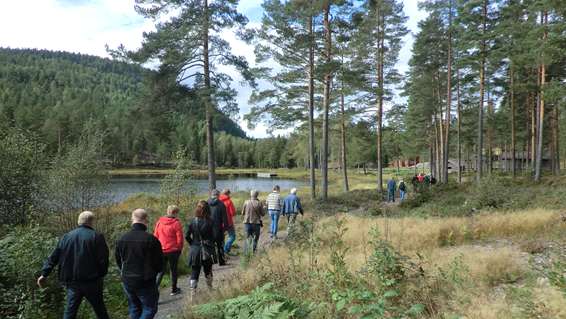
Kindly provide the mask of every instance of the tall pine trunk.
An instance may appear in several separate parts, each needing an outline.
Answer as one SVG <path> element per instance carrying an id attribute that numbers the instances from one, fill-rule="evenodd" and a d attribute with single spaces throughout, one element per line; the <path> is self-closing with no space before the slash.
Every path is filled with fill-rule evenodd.
<path id="1" fill-rule="evenodd" d="M 309 96 L 308 105 L 309 139 L 309 159 L 310 163 L 309 167 L 310 171 L 310 183 L 311 199 L 316 199 L 316 185 L 315 174 L 316 170 L 315 159 L 315 144 L 314 140 L 315 136 L 314 131 L 314 29 L 312 14 L 308 17 L 307 26 L 309 29 L 309 56 L 308 75 L 309 79 L 308 84 L 308 92 Z"/>
<path id="2" fill-rule="evenodd" d="M 462 157 L 461 142 L 461 107 L 460 84 L 460 76 L 459 69 L 458 67 L 456 71 L 457 83 L 457 114 L 458 118 L 457 127 L 457 135 L 458 169 L 458 183 L 462 183 L 462 168 L 461 161 Z"/>
<path id="3" fill-rule="evenodd" d="M 206 121 L 207 143 L 208 167 L 208 176 L 209 190 L 212 190 L 216 188 L 216 176 L 215 169 L 216 165 L 215 158 L 214 142 L 213 121 L 213 108 L 211 94 L 210 66 L 209 55 L 209 21 L 208 0 L 204 0 L 204 7 L 203 38 L 203 47 L 204 81 L 206 93 L 205 94 L 205 115 Z"/>
<path id="4" fill-rule="evenodd" d="M 543 147 L 544 119 L 545 107 L 544 92 L 546 67 L 543 61 L 540 67 L 541 73 L 540 79 L 539 106 L 538 121 L 537 125 L 538 129 L 537 134 L 537 152 L 536 157 L 535 180 L 537 182 L 539 182 L 541 178 L 541 168 L 543 156 L 542 157 Z M 543 41 L 546 41 L 547 37 L 546 25 L 548 18 L 548 13 L 545 11 L 541 16 L 541 21 L 545 30 L 543 36 Z"/>
<path id="5" fill-rule="evenodd" d="M 344 81 L 342 77 L 341 90 L 340 110 L 341 114 L 341 162 L 343 178 L 344 187 L 344 191 L 347 192 L 349 191 L 349 186 L 347 170 L 347 166 L 346 131 L 346 123 L 345 125 L 346 119 L 345 108 L 344 85 Z M 342 61 L 343 64 L 343 58 Z"/>
<path id="6" fill-rule="evenodd" d="M 383 114 L 384 82 L 383 75 L 384 77 L 384 54 L 383 50 L 384 40 L 383 19 L 382 14 L 378 9 L 377 16 L 379 20 L 378 23 L 378 32 L 377 49 L 378 59 L 377 58 L 378 85 L 377 118 L 377 175 L 378 191 L 381 195 L 383 192 L 383 183 L 382 150 L 382 120 Z"/>
<path id="7" fill-rule="evenodd" d="M 516 176 L 516 139 L 515 116 L 515 106 L 514 83 L 514 67 L 511 61 L 510 72 L 510 95 L 511 117 L 511 151 L 510 149 L 511 155 L 511 169 L 512 177 L 515 178 Z"/>
<path id="8" fill-rule="evenodd" d="M 559 144 L 560 146 L 559 139 L 559 110 L 557 105 L 554 106 L 553 115 L 554 122 L 553 131 L 553 138 L 554 152 L 553 156 L 555 163 L 553 172 L 555 176 L 559 176 L 560 174 L 560 155 L 559 151 L 560 149 Z"/>
<path id="9" fill-rule="evenodd" d="M 448 35 L 448 46 L 447 69 L 447 94 L 446 117 L 446 130 L 444 140 L 443 164 L 442 183 L 448 183 L 449 149 L 449 142 L 451 118 L 451 111 L 452 89 L 451 85 L 452 71 L 452 0 L 449 0 L 449 12 Z"/>
<path id="10" fill-rule="evenodd" d="M 330 97 L 332 74 L 328 70 L 324 76 L 323 110 L 322 155 L 321 161 L 322 165 L 322 199 L 326 201 L 328 194 L 328 169 L 329 147 L 329 119 Z M 331 49 L 332 51 L 331 42 L 331 35 L 329 15 L 330 13 L 330 3 L 326 0 L 323 10 L 323 19 L 325 38 L 325 59 L 328 64 L 331 62 Z"/>
<path id="11" fill-rule="evenodd" d="M 483 20 L 482 25 L 482 35 L 480 57 L 480 96 L 478 116 L 478 131 L 477 154 L 477 165 L 476 176 L 477 182 L 480 182 L 483 174 L 483 125 L 484 101 L 485 79 L 485 71 L 486 49 L 486 43 L 485 36 L 487 25 L 487 0 L 483 1 L 483 12 L 482 16 Z"/>

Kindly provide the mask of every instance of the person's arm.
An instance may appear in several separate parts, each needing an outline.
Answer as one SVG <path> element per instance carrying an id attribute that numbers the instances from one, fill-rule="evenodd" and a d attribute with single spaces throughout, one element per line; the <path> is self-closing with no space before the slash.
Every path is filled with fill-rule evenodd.
<path id="1" fill-rule="evenodd" d="M 107 244 L 103 235 L 98 233 L 95 235 L 96 247 L 96 257 L 100 271 L 101 271 L 100 275 L 103 277 L 108 273 L 109 261 L 109 250 Z"/>
<path id="2" fill-rule="evenodd" d="M 286 215 L 287 211 L 287 200 L 283 200 L 281 207 L 281 211 L 282 215 Z"/>
<path id="3" fill-rule="evenodd" d="M 158 238 L 158 230 L 160 227 L 159 219 L 156 223 L 156 226 L 155 224 L 153 235 Z"/>
<path id="4" fill-rule="evenodd" d="M 152 242 L 153 248 L 153 262 L 154 270 L 158 273 L 162 272 L 163 270 L 163 253 L 161 244 L 159 240 L 155 237 L 154 236 Z"/>
<path id="5" fill-rule="evenodd" d="M 228 227 L 228 222 L 227 209 L 226 205 L 222 204 L 221 210 L 222 224 L 222 231 L 226 231 Z"/>
<path id="6" fill-rule="evenodd" d="M 189 224 L 186 231 L 185 236 L 186 241 L 190 244 L 188 245 L 192 245 L 193 240 L 192 235 L 192 224 Z"/>
<path id="7" fill-rule="evenodd" d="M 181 223 L 182 222 L 177 221 L 176 226 L 176 236 L 177 246 L 182 250 L 184 242 L 183 235 L 183 229 Z"/>
<path id="8" fill-rule="evenodd" d="M 58 243 L 56 247 L 51 254 L 46 260 L 43 265 L 41 272 L 41 274 L 37 281 L 37 283 L 39 287 L 43 287 L 43 285 L 46 279 L 50 274 L 56 265 L 58 265 L 62 249 L 62 242 L 64 238 L 64 236 Z"/>
<path id="9" fill-rule="evenodd" d="M 298 208 L 301 215 L 305 214 L 304 213 L 299 197 L 296 198 L 297 202 L 297 208 Z"/>
<path id="10" fill-rule="evenodd" d="M 120 250 L 121 248 L 121 243 L 119 239 L 117 243 L 116 242 L 115 253 L 115 258 L 117 266 L 121 271 L 122 268 L 122 258 Z"/>

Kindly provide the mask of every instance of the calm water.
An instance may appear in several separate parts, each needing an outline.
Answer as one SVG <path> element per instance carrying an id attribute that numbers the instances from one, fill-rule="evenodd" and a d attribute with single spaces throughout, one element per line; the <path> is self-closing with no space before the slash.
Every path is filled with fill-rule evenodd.
<path id="1" fill-rule="evenodd" d="M 160 190 L 160 184 L 161 178 L 153 176 L 121 176 L 117 177 L 112 177 L 110 186 L 111 200 L 114 202 L 119 202 L 124 200 L 130 196 L 138 193 L 159 194 Z M 305 183 L 301 181 L 287 179 L 271 178 L 243 177 L 239 176 L 238 177 L 224 178 L 220 177 L 217 181 L 217 187 L 220 191 L 224 188 L 228 188 L 234 192 L 241 191 L 248 191 L 252 189 L 256 189 L 261 192 L 267 192 L 271 191 L 274 185 L 279 185 L 283 190 L 287 190 L 291 188 L 303 186 Z M 205 193 L 208 189 L 208 180 L 204 178 L 193 180 L 197 188 L 197 193 Z"/>

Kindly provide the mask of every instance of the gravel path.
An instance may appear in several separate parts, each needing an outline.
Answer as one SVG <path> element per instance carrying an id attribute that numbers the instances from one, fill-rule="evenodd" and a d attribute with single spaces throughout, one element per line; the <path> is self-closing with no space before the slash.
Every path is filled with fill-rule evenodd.
<path id="1" fill-rule="evenodd" d="M 178 285 L 181 290 L 181 294 L 174 296 L 170 296 L 170 287 L 161 289 L 160 296 L 159 309 L 155 319 L 171 319 L 180 318 L 183 311 L 190 303 L 189 297 L 190 293 L 189 280 L 189 275 L 178 277 Z M 224 266 L 213 265 L 213 272 L 214 279 L 213 284 L 213 289 L 222 289 L 222 287 L 227 286 L 229 280 L 234 278 L 235 274 L 240 268 L 240 256 L 228 256 L 228 265 Z M 258 247 L 258 252 L 269 247 L 273 241 L 269 238 L 265 226 L 262 230 Z M 196 298 L 200 296 L 206 296 L 209 291 L 204 279 L 204 275 L 202 272 L 199 281 L 199 285 Z M 287 235 L 287 231 L 279 231 L 277 241 L 284 241 Z M 243 241 L 240 237 L 239 242 Z"/>

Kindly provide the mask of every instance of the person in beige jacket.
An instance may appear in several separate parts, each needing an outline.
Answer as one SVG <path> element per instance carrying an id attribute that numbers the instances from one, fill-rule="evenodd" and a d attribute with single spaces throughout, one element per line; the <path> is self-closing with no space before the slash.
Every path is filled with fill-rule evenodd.
<path id="1" fill-rule="evenodd" d="M 251 197 L 250 199 L 245 201 L 243 207 L 242 211 L 242 215 L 244 215 L 244 225 L 246 236 L 246 252 L 248 249 L 247 245 L 250 239 L 252 240 L 253 244 L 253 252 L 255 253 L 257 249 L 257 245 L 259 240 L 262 223 L 261 218 L 265 215 L 265 211 L 262 203 L 258 199 L 258 191 L 253 189 L 250 193 Z"/>

